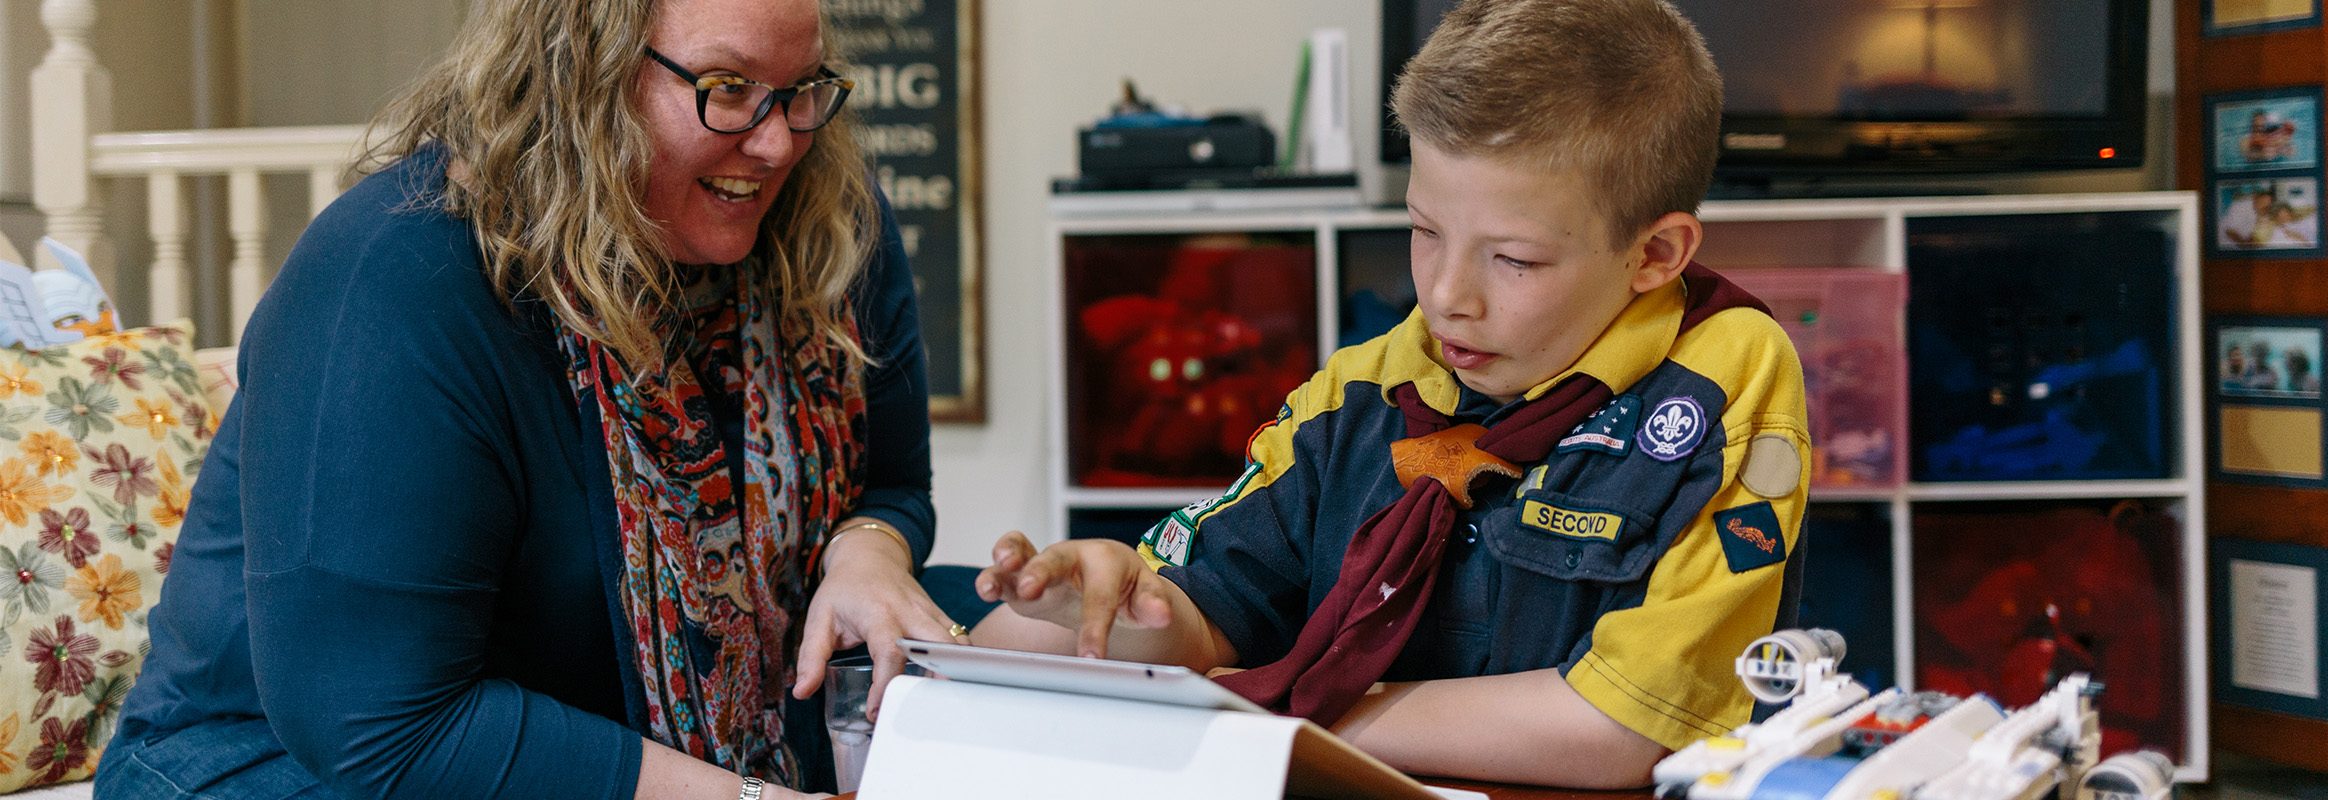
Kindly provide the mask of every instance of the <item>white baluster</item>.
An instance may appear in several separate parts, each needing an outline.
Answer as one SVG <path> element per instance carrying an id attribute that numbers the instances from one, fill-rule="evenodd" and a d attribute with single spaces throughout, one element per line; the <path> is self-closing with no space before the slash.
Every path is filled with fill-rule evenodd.
<path id="1" fill-rule="evenodd" d="M 191 279 L 186 249 L 188 211 L 180 176 L 175 170 L 155 170 L 147 174 L 149 230 L 154 246 L 154 260 L 149 279 L 150 322 L 160 325 L 191 314 Z"/>
<path id="2" fill-rule="evenodd" d="M 109 74 L 97 62 L 89 43 L 97 12 L 94 0 L 43 0 L 41 21 L 51 34 L 52 45 L 31 75 L 31 118 L 38 121 L 30 130 L 34 205 L 46 216 L 49 235 L 89 257 L 101 281 L 113 278 L 111 267 L 96 246 L 103 230 L 99 207 L 90 174 L 90 136 L 110 129 L 111 87 Z M 57 267 L 54 259 L 44 251 L 32 255 L 38 266 Z"/>
<path id="3" fill-rule="evenodd" d="M 311 169 L 309 173 L 310 205 L 310 219 L 321 214 L 326 207 L 341 194 L 340 176 L 342 169 L 337 166 L 319 166 Z"/>
<path id="4" fill-rule="evenodd" d="M 264 287 L 263 248 L 266 230 L 258 169 L 251 167 L 232 169 L 229 174 L 229 230 L 235 246 L 229 272 L 229 294 L 232 334 L 237 343 Z"/>

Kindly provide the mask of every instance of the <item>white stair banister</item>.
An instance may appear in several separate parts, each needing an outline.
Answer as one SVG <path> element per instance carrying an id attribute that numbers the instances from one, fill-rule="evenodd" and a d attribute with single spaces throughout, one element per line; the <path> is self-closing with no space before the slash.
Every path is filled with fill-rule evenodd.
<path id="1" fill-rule="evenodd" d="M 149 279 L 150 318 L 158 323 L 192 316 L 192 276 L 186 250 L 188 216 L 183 185 L 177 170 L 159 169 L 147 173 L 149 230 L 154 246 L 154 260 Z"/>
<path id="2" fill-rule="evenodd" d="M 263 248 L 266 230 L 264 210 L 260 189 L 259 170 L 255 167 L 239 167 L 228 172 L 229 231 L 233 241 L 233 255 L 229 269 L 229 306 L 234 340 L 238 341 L 264 287 L 264 261 Z"/>
<path id="3" fill-rule="evenodd" d="M 309 214 L 310 219 L 320 215 L 327 206 L 341 194 L 340 175 L 344 168 L 339 165 L 313 167 L 309 172 L 310 207 Z"/>
<path id="4" fill-rule="evenodd" d="M 98 15 L 95 0 L 43 0 L 42 20 L 52 37 L 51 47 L 31 75 L 30 95 L 33 124 L 30 135 L 34 205 L 47 219 L 47 234 L 88 257 L 101 282 L 113 279 L 112 265 L 103 261 L 96 246 L 102 234 L 102 223 L 90 168 L 92 135 L 109 129 L 112 91 L 109 73 L 96 61 L 89 39 Z M 61 268 L 44 249 L 32 255 L 38 268 Z"/>

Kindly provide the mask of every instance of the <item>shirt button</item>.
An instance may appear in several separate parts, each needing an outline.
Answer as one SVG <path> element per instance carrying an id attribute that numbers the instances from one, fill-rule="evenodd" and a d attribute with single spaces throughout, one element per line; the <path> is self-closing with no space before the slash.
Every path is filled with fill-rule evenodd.
<path id="1" fill-rule="evenodd" d="M 1565 567 L 1573 568 L 1577 566 L 1579 561 L 1578 555 L 1572 552 L 1565 555 L 1563 562 Z"/>
<path id="2" fill-rule="evenodd" d="M 1465 544 L 1476 544 L 1478 540 L 1479 529 L 1475 523 L 1466 523 L 1467 534 L 1464 540 Z"/>

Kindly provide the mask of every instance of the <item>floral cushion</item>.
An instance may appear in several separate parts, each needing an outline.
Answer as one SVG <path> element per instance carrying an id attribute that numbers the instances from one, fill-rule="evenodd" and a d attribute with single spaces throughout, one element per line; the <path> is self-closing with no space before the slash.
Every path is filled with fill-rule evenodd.
<path id="1" fill-rule="evenodd" d="M 92 773 L 147 649 L 146 614 L 157 600 L 192 485 L 218 419 L 204 398 L 201 376 L 191 358 L 191 323 L 183 322 L 110 334 L 44 350 L 0 349 L 0 792 L 87 777 Z"/>

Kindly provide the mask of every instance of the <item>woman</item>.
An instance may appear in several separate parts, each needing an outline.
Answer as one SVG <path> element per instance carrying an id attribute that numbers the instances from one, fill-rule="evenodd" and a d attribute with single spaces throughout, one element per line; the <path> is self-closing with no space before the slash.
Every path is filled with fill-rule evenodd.
<path id="1" fill-rule="evenodd" d="M 837 112 L 849 85 L 826 69 L 814 0 L 502 0 L 484 11 L 447 60 L 381 118 L 398 121 L 377 170 L 312 223 L 246 329 L 240 394 L 207 461 L 153 625 L 154 649 L 97 779 L 105 797 L 761 797 L 830 780 L 814 695 L 831 651 L 866 643 L 893 675 L 902 665 L 897 636 L 943 639 L 961 632 L 913 582 L 931 541 L 926 386 L 910 283 L 897 235 Z"/>

